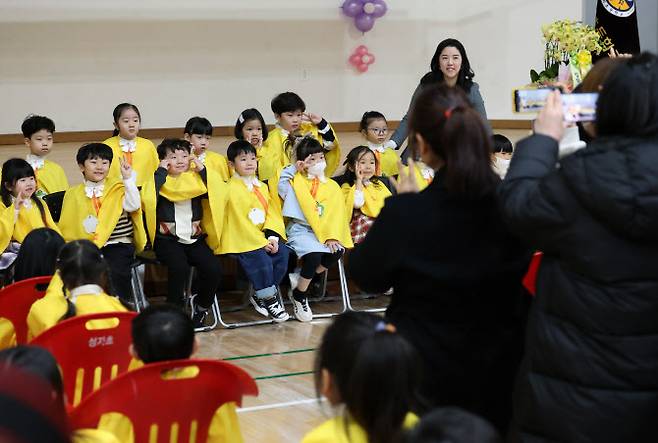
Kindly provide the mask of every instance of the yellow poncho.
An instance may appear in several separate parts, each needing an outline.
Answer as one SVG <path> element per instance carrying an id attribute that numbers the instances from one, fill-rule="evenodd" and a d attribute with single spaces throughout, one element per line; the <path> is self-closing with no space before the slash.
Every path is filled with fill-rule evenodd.
<path id="1" fill-rule="evenodd" d="M 129 162 L 137 175 L 136 181 L 137 187 L 142 187 L 144 182 L 148 181 L 158 167 L 160 161 L 155 146 L 150 140 L 139 137 L 135 137 L 136 143 L 136 149 L 129 156 L 122 151 L 119 142 L 119 136 L 114 136 L 102 142 L 112 148 L 113 156 L 108 176 L 109 179 L 121 179 L 120 164 L 120 158 L 124 157 L 129 158 Z"/>
<path id="2" fill-rule="evenodd" d="M 418 161 L 419 162 L 415 162 L 414 172 L 417 184 L 420 191 L 424 189 L 433 181 L 434 173 L 429 167 Z M 404 172 L 408 173 L 409 166 L 404 166 Z"/>
<path id="3" fill-rule="evenodd" d="M 43 168 L 35 169 L 35 175 L 37 179 L 38 192 L 40 191 L 45 195 L 56 192 L 65 191 L 70 187 L 65 173 L 62 167 L 56 163 L 45 159 Z"/>
<path id="4" fill-rule="evenodd" d="M 338 240 L 345 248 L 352 248 L 353 246 L 345 205 L 345 200 L 340 188 L 336 182 L 330 179 L 321 180 L 316 178 L 311 179 L 298 171 L 292 179 L 292 187 L 304 215 L 319 241 L 324 244 L 327 240 Z"/>
<path id="5" fill-rule="evenodd" d="M 286 143 L 287 137 L 283 135 L 280 128 L 277 127 L 270 132 L 262 147 L 258 150 L 259 172 L 259 179 L 264 181 L 269 180 L 277 174 L 279 170 L 291 163 L 291 158 L 288 152 L 294 148 L 290 147 L 286 148 Z M 331 176 L 339 165 L 340 157 L 340 147 L 338 138 L 334 130 L 335 139 L 334 142 L 334 147 L 325 154 L 327 165 L 325 172 L 326 176 Z M 316 126 L 310 123 L 303 122 L 298 132 L 302 135 L 310 134 L 322 144 L 323 140 L 318 131 Z"/>
<path id="6" fill-rule="evenodd" d="M 81 184 L 68 190 L 64 197 L 59 224 L 63 237 L 67 241 L 86 239 L 94 242 L 99 248 L 103 247 L 116 227 L 123 210 L 123 199 L 125 195 L 125 188 L 122 180 L 111 180 L 109 178 L 105 180 L 103 194 L 100 198 L 100 208 L 97 213 L 91 198 L 87 197 L 85 193 L 85 185 Z M 128 214 L 133 224 L 133 240 L 136 251 L 140 252 L 144 249 L 146 242 L 146 233 L 142 218 L 142 209 Z M 89 218 L 97 220 L 96 232 L 90 232 L 85 226 Z"/>
<path id="7" fill-rule="evenodd" d="M 213 170 L 218 173 L 220 177 L 223 181 L 227 181 L 230 179 L 232 172 L 229 166 L 227 158 L 223 155 L 212 151 L 206 150 L 205 152 L 205 156 L 203 160 L 203 164 L 208 168 Z"/>
<path id="8" fill-rule="evenodd" d="M 370 182 L 367 186 L 363 187 L 364 200 L 364 204 L 359 210 L 368 217 L 376 218 L 379 214 L 384 205 L 384 200 L 392 194 L 387 187 L 381 182 L 378 183 Z M 355 185 L 350 186 L 346 183 L 342 185 L 342 189 L 345 199 L 348 224 L 352 217 L 354 209 L 354 201 L 356 189 Z"/>
<path id="9" fill-rule="evenodd" d="M 21 206 L 17 219 L 15 213 L 15 207 L 13 203 L 7 208 L 0 201 L 0 252 L 4 251 L 12 240 L 22 243 L 25 237 L 34 229 L 45 227 L 51 228 L 59 233 L 60 231 L 50 214 L 46 203 L 40 200 L 43 207 L 44 213 L 43 217 L 36 203 L 32 200 L 30 208 Z"/>
<path id="10" fill-rule="evenodd" d="M 196 171 L 192 170 L 182 173 L 178 177 L 167 176 L 166 181 L 160 189 L 159 195 L 172 202 L 180 202 L 208 194 L 208 198 L 202 200 L 203 213 L 201 223 L 202 229 L 207 235 L 206 242 L 216 255 L 220 253 L 220 243 L 225 217 L 224 213 L 228 196 L 228 186 L 214 169 L 205 168 L 207 175 L 207 185 Z M 143 209 L 145 214 L 146 223 L 149 239 L 154 242 L 157 229 L 156 211 L 157 205 L 157 198 L 153 174 L 149 182 L 145 182 L 141 192 Z"/>

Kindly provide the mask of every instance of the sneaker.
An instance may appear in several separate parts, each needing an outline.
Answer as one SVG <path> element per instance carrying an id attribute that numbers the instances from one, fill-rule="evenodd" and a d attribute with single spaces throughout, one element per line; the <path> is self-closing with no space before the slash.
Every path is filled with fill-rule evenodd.
<path id="1" fill-rule="evenodd" d="M 298 272 L 294 272 L 288 274 L 290 282 L 290 289 L 292 290 L 296 288 L 300 277 L 300 273 Z"/>
<path id="2" fill-rule="evenodd" d="M 250 302 L 256 311 L 256 312 L 265 317 L 268 317 L 268 311 L 265 306 L 262 300 L 258 298 L 254 295 L 253 294 L 250 298 Z"/>
<path id="3" fill-rule="evenodd" d="M 393 295 L 394 291 L 394 288 L 392 287 L 390 288 L 386 291 L 385 291 L 383 295 L 388 296 L 389 296 Z"/>
<path id="4" fill-rule="evenodd" d="M 290 317 L 276 296 L 266 299 L 260 302 L 266 307 L 266 311 L 273 320 L 273 321 L 278 323 L 287 321 Z"/>
<path id="5" fill-rule="evenodd" d="M 198 308 L 193 311 L 192 320 L 195 329 L 204 328 L 205 326 L 205 321 L 207 317 L 208 314 L 208 310 L 199 310 Z"/>
<path id="6" fill-rule="evenodd" d="M 308 297 L 303 297 L 302 301 L 298 301 L 294 296 L 292 292 L 289 293 L 289 298 L 293 306 L 294 315 L 297 320 L 301 322 L 309 322 L 313 319 L 313 315 L 308 302 Z"/>

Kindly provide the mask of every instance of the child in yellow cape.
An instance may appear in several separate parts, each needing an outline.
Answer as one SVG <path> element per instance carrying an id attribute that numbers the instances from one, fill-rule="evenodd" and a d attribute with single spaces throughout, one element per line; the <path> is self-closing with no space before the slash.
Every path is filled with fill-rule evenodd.
<path id="1" fill-rule="evenodd" d="M 6 269 L 13 263 L 24 239 L 33 229 L 47 227 L 59 232 L 58 228 L 51 216 L 47 206 L 41 199 L 36 196 L 37 186 L 37 181 L 34 170 L 24 159 L 13 158 L 6 161 L 2 167 L 2 181 L 0 191 L 0 269 Z"/>
<path id="2" fill-rule="evenodd" d="M 306 107 L 304 101 L 296 94 L 292 92 L 285 92 L 276 96 L 271 103 L 271 108 L 277 121 L 276 127 L 269 134 L 262 147 L 258 150 L 259 168 L 259 178 L 264 181 L 269 180 L 276 176 L 281 169 L 291 163 L 291 152 L 294 146 L 295 139 L 307 135 L 316 139 L 326 150 L 326 169 L 325 174 L 330 177 L 339 165 L 340 157 L 340 147 L 337 137 L 330 124 L 319 115 L 311 113 L 305 113 Z"/>
<path id="3" fill-rule="evenodd" d="M 208 119 L 201 117 L 192 117 L 187 122 L 184 129 L 184 139 L 190 143 L 192 147 L 192 154 L 201 161 L 202 164 L 209 169 L 214 171 L 220 176 L 223 181 L 227 181 L 231 176 L 231 172 L 226 157 L 216 152 L 208 150 L 212 136 L 213 130 L 212 125 Z"/>
<path id="4" fill-rule="evenodd" d="M 386 118 L 380 112 L 374 111 L 368 111 L 363 114 L 359 128 L 369 147 L 377 158 L 377 167 L 375 175 L 380 176 L 398 176 L 398 168 L 399 156 L 387 141 L 388 129 Z"/>
<path id="5" fill-rule="evenodd" d="M 160 164 L 151 181 L 144 185 L 142 193 L 148 231 L 157 259 L 168 267 L 168 289 L 167 302 L 181 307 L 184 302 L 183 298 L 191 267 L 196 267 L 199 284 L 199 290 L 193 314 L 193 318 L 196 327 L 202 327 L 220 282 L 221 272 L 219 259 L 215 254 L 219 253 L 227 195 L 227 185 L 214 170 L 204 167 L 200 160 L 190 156 L 191 146 L 185 139 L 164 139 L 157 148 Z"/>
<path id="6" fill-rule="evenodd" d="M 68 190 L 64 196 L 59 224 L 63 236 L 66 241 L 85 239 L 92 241 L 100 248 L 110 268 L 111 284 L 114 292 L 126 306 L 133 307 L 130 268 L 135 258 L 135 254 L 143 251 L 146 241 L 146 234 L 142 220 L 141 201 L 136 182 L 136 176 L 126 159 L 113 159 L 113 149 L 102 143 L 90 143 L 81 147 L 75 157 L 84 179 L 83 183 Z M 121 181 L 109 177 L 110 164 L 113 160 L 120 164 Z"/>
<path id="7" fill-rule="evenodd" d="M 353 241 L 356 245 L 362 241 L 383 207 L 385 199 L 392 195 L 392 186 L 387 177 L 382 177 L 375 175 L 378 163 L 377 158 L 371 149 L 365 146 L 358 146 L 351 150 L 344 163 L 346 167 L 344 174 L 334 179 L 340 184 L 345 197 L 347 216 Z"/>
<path id="8" fill-rule="evenodd" d="M 308 301 L 307 289 L 314 275 L 324 272 L 341 258 L 345 249 L 353 247 L 346 215 L 344 198 L 338 184 L 325 176 L 326 165 L 323 146 L 314 137 L 303 137 L 295 147 L 295 163 L 283 169 L 278 182 L 278 193 L 283 202 L 282 214 L 287 220 L 286 233 L 288 240 L 288 245 L 302 261 L 301 272 L 290 274 L 292 292 L 289 295 L 297 320 L 304 322 L 311 321 L 313 317 Z"/>
<path id="9" fill-rule="evenodd" d="M 41 198 L 48 194 L 56 192 L 65 191 L 69 186 L 65 172 L 60 165 L 46 158 L 53 146 L 53 135 L 55 131 L 55 124 L 50 118 L 36 115 L 30 115 L 24 121 L 21 127 L 22 132 L 24 136 L 24 142 L 30 152 L 26 157 L 26 161 L 32 166 L 35 171 L 37 182 L 37 188 L 36 195 Z"/>
<path id="10" fill-rule="evenodd" d="M 59 254 L 56 267 L 56 274 L 63 284 L 63 290 L 58 294 L 52 293 L 35 302 L 32 306 L 27 317 L 28 337 L 33 338 L 62 320 L 78 315 L 83 315 L 106 312 L 123 312 L 127 311 L 118 298 L 111 296 L 109 274 L 109 267 L 100 250 L 95 244 L 88 240 L 76 240 L 68 243 L 62 248 Z M 99 320 L 99 327 L 107 326 L 107 320 Z"/>
<path id="11" fill-rule="evenodd" d="M 267 126 L 261 113 L 256 108 L 250 108 L 241 112 L 234 127 L 234 134 L 236 139 L 240 140 L 244 140 L 248 142 L 256 149 L 257 155 L 260 159 L 260 152 L 264 142 L 267 140 L 269 134 Z"/>
<path id="12" fill-rule="evenodd" d="M 226 219 L 221 239 L 220 253 L 235 255 L 256 293 L 250 300 L 260 315 L 269 316 L 275 322 L 287 321 L 289 317 L 278 298 L 279 284 L 287 272 L 289 251 L 285 244 L 285 231 L 279 199 L 271 197 L 267 185 L 256 179 L 257 165 L 256 148 L 246 140 L 237 140 L 230 144 L 227 151 L 229 161 L 235 173 L 228 183 L 228 202 L 226 212 Z"/>
<path id="13" fill-rule="evenodd" d="M 103 143 L 111 147 L 114 154 L 114 160 L 111 165 L 109 175 L 110 179 L 120 179 L 120 159 L 124 159 L 136 173 L 136 185 L 141 188 L 144 182 L 150 179 L 157 167 L 159 162 L 154 144 L 149 140 L 138 136 L 141 123 L 141 114 L 135 105 L 128 103 L 121 103 L 115 107 L 113 114 L 114 126 L 113 137 L 106 139 Z"/>
<path id="14" fill-rule="evenodd" d="M 194 334 L 194 327 L 191 321 L 180 308 L 167 304 L 150 306 L 132 320 L 132 338 L 133 342 L 130 348 L 130 354 L 141 363 L 147 364 L 165 361 L 190 359 L 198 348 L 198 341 Z M 218 407 L 211 421 L 206 443 L 239 443 L 243 441 L 238 421 L 235 402 L 230 402 Z M 108 413 L 101 416 L 97 429 L 113 433 L 121 443 L 134 443 L 133 425 L 128 418 L 118 413 Z M 195 376 L 195 369 L 192 365 L 168 372 L 165 376 L 173 378 L 183 378 Z"/>
<path id="15" fill-rule="evenodd" d="M 415 182 L 419 191 L 423 190 L 433 181 L 435 174 L 435 170 L 425 164 L 422 160 L 418 159 L 419 160 L 414 161 L 412 171 L 415 178 Z M 404 172 L 405 175 L 409 175 L 410 167 L 408 166 L 403 166 L 400 170 Z"/>

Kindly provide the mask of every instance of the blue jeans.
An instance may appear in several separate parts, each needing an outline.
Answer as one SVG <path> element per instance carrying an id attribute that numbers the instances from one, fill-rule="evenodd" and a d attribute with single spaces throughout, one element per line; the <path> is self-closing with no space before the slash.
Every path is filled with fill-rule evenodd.
<path id="1" fill-rule="evenodd" d="M 254 287 L 256 298 L 263 299 L 274 296 L 277 291 L 277 287 L 287 272 L 289 251 L 288 247 L 281 243 L 276 254 L 269 254 L 263 248 L 252 251 L 236 254 L 231 254 L 236 256 L 248 279 Z"/>

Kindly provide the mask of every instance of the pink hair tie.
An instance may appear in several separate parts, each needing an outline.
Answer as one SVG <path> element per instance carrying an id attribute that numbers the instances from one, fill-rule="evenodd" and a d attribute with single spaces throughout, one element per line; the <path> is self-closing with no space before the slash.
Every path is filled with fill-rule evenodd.
<path id="1" fill-rule="evenodd" d="M 445 119 L 449 119 L 451 116 L 455 108 L 454 107 L 450 107 L 444 111 L 444 115 Z"/>

